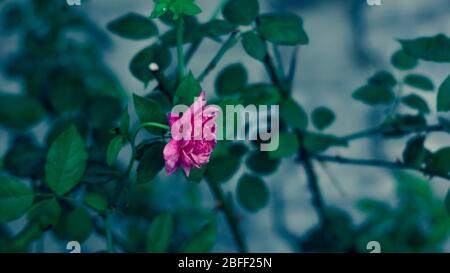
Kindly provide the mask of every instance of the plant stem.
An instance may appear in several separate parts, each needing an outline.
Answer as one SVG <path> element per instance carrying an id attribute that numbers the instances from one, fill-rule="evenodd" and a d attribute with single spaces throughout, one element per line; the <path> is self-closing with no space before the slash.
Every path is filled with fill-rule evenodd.
<path id="1" fill-rule="evenodd" d="M 203 71 L 198 78 L 198 82 L 202 82 L 208 75 L 217 65 L 228 50 L 233 47 L 238 39 L 239 30 L 234 30 L 230 35 L 228 38 L 211 61 Z"/>
<path id="2" fill-rule="evenodd" d="M 224 194 L 218 183 L 207 181 L 208 184 L 215 198 L 221 205 L 227 221 L 229 225 L 234 239 L 238 247 L 240 253 L 248 253 L 247 249 L 246 244 L 241 233 L 237 220 L 231 207 L 229 203 L 225 198 Z"/>
<path id="3" fill-rule="evenodd" d="M 359 159 L 347 158 L 339 156 L 317 155 L 313 157 L 318 161 L 327 162 L 331 162 L 343 164 L 347 164 L 356 165 L 377 167 L 393 169 L 399 169 L 412 170 L 423 173 L 424 175 L 433 176 L 439 177 L 445 179 L 450 180 L 450 175 L 442 174 L 438 174 L 432 173 L 428 170 L 424 168 L 416 167 L 405 164 L 401 162 L 392 162 L 374 159 Z"/>
<path id="4" fill-rule="evenodd" d="M 108 210 L 106 213 L 105 221 L 105 225 L 107 241 L 107 248 L 109 253 L 114 253 L 114 246 L 112 234 L 111 225 L 111 212 Z"/>
<path id="5" fill-rule="evenodd" d="M 184 24 L 183 17 L 180 17 L 177 22 L 177 30 L 176 35 L 177 45 L 178 65 L 179 76 L 180 82 L 184 77 L 185 64 L 184 62 L 183 43 Z"/>
<path id="6" fill-rule="evenodd" d="M 265 67 L 273 85 L 277 87 L 281 93 L 281 95 L 285 98 L 289 97 L 289 93 L 284 86 L 280 79 L 272 58 L 270 54 L 268 52 L 264 58 L 264 67 Z"/>
<path id="7" fill-rule="evenodd" d="M 171 85 L 169 81 L 165 75 L 164 74 L 162 70 L 158 67 L 152 68 L 150 65 L 149 69 L 159 85 L 159 90 L 163 93 L 168 97 L 169 101 L 172 101 L 173 99 L 173 95 Z"/>
<path id="8" fill-rule="evenodd" d="M 400 128 L 394 128 L 384 127 L 383 125 L 379 125 L 359 132 L 354 133 L 341 137 L 344 141 L 345 140 L 349 141 L 368 137 L 376 135 L 384 134 L 389 135 L 405 135 L 424 132 L 425 133 L 445 131 L 444 125 L 436 124 L 434 125 L 415 126 L 411 126 Z"/>

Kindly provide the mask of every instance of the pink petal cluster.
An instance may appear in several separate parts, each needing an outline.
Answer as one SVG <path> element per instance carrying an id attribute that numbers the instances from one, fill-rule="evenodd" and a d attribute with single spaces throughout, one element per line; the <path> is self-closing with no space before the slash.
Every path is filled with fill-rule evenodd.
<path id="1" fill-rule="evenodd" d="M 181 116 L 170 112 L 168 118 L 172 139 L 166 145 L 163 152 L 165 161 L 165 168 L 168 175 L 172 174 L 180 165 L 188 177 L 191 168 L 201 168 L 201 166 L 209 162 L 209 159 L 216 143 L 216 127 L 215 118 L 219 115 L 219 110 L 213 106 L 205 106 L 205 93 L 203 90 L 200 95 L 196 100 Z"/>

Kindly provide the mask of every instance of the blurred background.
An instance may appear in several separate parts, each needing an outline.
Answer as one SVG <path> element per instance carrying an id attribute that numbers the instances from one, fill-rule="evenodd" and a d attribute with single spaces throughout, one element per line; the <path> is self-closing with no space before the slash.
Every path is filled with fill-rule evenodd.
<path id="1" fill-rule="evenodd" d="M 98 147 L 89 153 L 103 154 L 106 128 L 110 128 L 133 93 L 144 95 L 147 89 L 131 75 L 128 66 L 131 58 L 152 41 L 132 42 L 118 38 L 107 31 L 106 24 L 129 11 L 149 16 L 154 4 L 152 0 L 109 0 L 81 1 L 83 5 L 70 7 L 64 15 L 36 18 L 36 14 L 56 8 L 62 1 L 2 0 L 0 4 L 0 84 L 2 93 L 17 94 L 25 92 L 43 100 L 44 107 L 54 115 L 38 123 L 25 133 L 14 126 L 0 127 L 0 156 L 3 160 L 3 171 L 24 177 L 28 171 L 13 165 L 11 148 L 18 154 L 33 149 L 39 154 L 39 146 L 49 142 L 60 129 L 72 120 L 94 128 L 94 142 L 98 140 Z M 442 203 L 449 186 L 448 181 L 437 178 L 430 180 L 412 174 L 396 173 L 387 170 L 335 164 L 318 165 L 319 182 L 326 204 L 334 208 L 337 237 L 325 238 L 314 229 L 319 220 L 313 208 L 303 169 L 293 159 L 284 161 L 276 172 L 265 179 L 271 191 L 269 206 L 254 215 L 240 210 L 241 225 L 251 252 L 344 251 L 365 251 L 366 243 L 373 240 L 380 242 L 382 250 L 396 252 L 450 251 L 450 221 Z M 299 50 L 294 96 L 309 114 L 317 106 L 327 106 L 337 114 L 336 122 L 326 131 L 338 135 L 344 135 L 371 127 L 381 122 L 383 111 L 351 100 L 351 93 L 379 69 L 390 69 L 390 56 L 400 47 L 396 39 L 410 39 L 442 33 L 450 36 L 450 2 L 446 0 L 382 0 L 382 6 L 369 6 L 365 0 L 260 0 L 261 11 L 289 11 L 301 16 L 311 42 Z M 156 180 L 136 193 L 136 203 L 146 203 L 144 207 L 151 211 L 164 209 L 175 211 L 187 230 L 196 216 L 206 213 L 215 203 L 204 183 L 199 186 L 186 181 L 180 174 L 168 178 L 162 174 Z M 330 153 L 360 158 L 383 158 L 394 161 L 400 156 L 404 146 L 402 139 L 384 140 L 376 139 L 354 141 L 346 150 L 331 150 Z M 220 67 L 242 61 L 248 70 L 250 82 L 269 80 L 266 72 L 259 62 L 245 55 L 239 43 L 220 63 Z M 218 44 L 209 40 L 204 42 L 188 67 L 196 74 L 200 73 L 219 48 Z M 232 252 L 236 249 L 224 219 L 219 219 L 219 237 L 212 252 Z M 449 64 L 422 63 L 417 70 L 429 76 L 436 83 L 442 82 L 450 70 Z M 66 252 L 64 243 L 48 233 L 43 240 L 34 243 L 30 251 Z M 117 230 L 137 238 L 146 226 L 116 220 Z M 196 0 L 203 11 L 198 20 L 207 20 L 214 12 L 221 0 Z M 427 138 L 426 146 L 432 151 L 450 142 L 450 135 L 436 133 Z M 94 252 L 105 248 L 105 241 L 92 234 L 82 246 L 85 251 Z M 220 69 L 216 69 L 202 84 L 209 98 L 214 96 L 214 80 Z M 23 218 L 2 227 L 15 235 L 25 223 Z M 81 116 L 65 116 L 65 109 L 82 104 Z M 239 175 L 223 185 L 226 190 L 234 191 Z M 289 60 L 291 49 L 287 47 L 281 50 L 285 63 Z M 129 151 L 124 151 L 119 155 L 124 165 L 129 155 Z M 433 106 L 435 94 L 425 94 Z M 50 29 L 52 34 L 43 38 L 39 34 Z M 103 107 L 108 108 L 101 114 L 93 113 Z M 158 23 L 161 33 L 167 26 Z M 52 95 L 52 90 L 66 90 Z M 354 238 L 358 237 L 355 249 Z M 142 204 L 135 205 L 142 210 Z"/>

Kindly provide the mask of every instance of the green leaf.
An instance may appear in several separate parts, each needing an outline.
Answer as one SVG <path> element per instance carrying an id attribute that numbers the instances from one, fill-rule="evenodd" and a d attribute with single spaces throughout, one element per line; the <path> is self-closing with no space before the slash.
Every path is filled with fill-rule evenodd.
<path id="1" fill-rule="evenodd" d="M 426 101 L 421 97 L 415 94 L 411 94 L 406 96 L 401 99 L 402 103 L 413 109 L 415 109 L 419 111 L 421 113 L 426 113 L 426 114 L 430 113 L 430 110 L 428 106 Z"/>
<path id="2" fill-rule="evenodd" d="M 244 174 L 239 180 L 237 186 L 236 192 L 238 201 L 241 206 L 247 210 L 251 212 L 256 212 L 263 208 L 268 204 L 269 198 L 269 191 L 265 183 L 259 178 L 248 174 Z"/>
<path id="3" fill-rule="evenodd" d="M 8 128 L 15 129 L 24 129 L 34 125 L 43 119 L 45 115 L 45 111 L 41 104 L 36 100 L 30 97 L 19 95 L 14 95 L 0 94 L 0 125 Z"/>
<path id="4" fill-rule="evenodd" d="M 394 87 L 397 83 L 397 81 L 393 75 L 388 71 L 381 70 L 383 71 L 379 71 L 373 75 L 373 76 L 368 79 L 368 84 L 370 85 L 383 87 L 390 88 Z"/>
<path id="5" fill-rule="evenodd" d="M 450 75 L 449 75 L 440 86 L 439 89 L 437 97 L 437 111 L 442 112 L 450 111 Z"/>
<path id="6" fill-rule="evenodd" d="M 308 151 L 312 153 L 317 153 L 322 152 L 333 146 L 342 146 L 346 147 L 348 145 L 347 141 L 344 140 L 337 137 L 333 135 L 329 135 L 309 132 L 304 135 L 303 144 L 304 148 Z"/>
<path id="7" fill-rule="evenodd" d="M 154 36 L 158 34 L 157 26 L 148 18 L 139 14 L 137 14 L 132 12 L 127 14 L 108 23 L 107 28 L 112 32 L 124 38 L 136 40 L 146 39 Z"/>
<path id="8" fill-rule="evenodd" d="M 211 37 L 215 37 L 225 35 L 231 33 L 235 28 L 235 26 L 227 21 L 223 20 L 215 19 L 210 21 L 203 25 L 203 28 L 206 33 Z"/>
<path id="9" fill-rule="evenodd" d="M 120 117 L 123 106 L 120 100 L 114 97 L 102 95 L 103 96 L 97 96 L 90 98 L 88 103 L 87 112 L 88 118 L 91 124 L 98 128 L 109 128 L 113 127 L 116 122 Z"/>
<path id="10" fill-rule="evenodd" d="M 242 157 L 243 156 L 247 153 L 248 149 L 246 145 L 238 142 L 239 143 L 234 143 L 228 147 L 230 155 L 238 157 Z"/>
<path id="11" fill-rule="evenodd" d="M 77 241 L 81 243 L 85 241 L 90 235 L 93 229 L 93 225 L 92 220 L 90 216 L 84 207 L 80 207 L 68 212 L 63 211 L 59 221 L 54 228 L 55 234 L 60 238 L 73 241 Z"/>
<path id="12" fill-rule="evenodd" d="M 188 177 L 186 178 L 190 181 L 197 182 L 201 182 L 205 174 L 207 169 L 207 165 L 204 165 L 200 168 L 193 168 L 191 169 Z"/>
<path id="13" fill-rule="evenodd" d="M 221 71 L 215 81 L 216 91 L 219 96 L 226 96 L 233 95 L 237 93 L 245 87 L 247 83 L 247 72 L 243 65 L 239 63 L 237 63 L 228 66 Z"/>
<path id="14" fill-rule="evenodd" d="M 18 136 L 14 141 L 12 146 L 6 153 L 4 157 L 4 168 L 10 173 L 15 176 L 24 177 L 41 178 L 43 173 L 46 155 L 46 149 L 37 146 L 28 138 Z"/>
<path id="15" fill-rule="evenodd" d="M 255 20 L 259 13 L 259 4 L 258 0 L 248 0 L 244 1 L 238 0 L 229 0 L 225 5 L 222 12 L 225 19 L 229 21 L 234 24 L 241 25 L 249 25 Z"/>
<path id="16" fill-rule="evenodd" d="M 108 201 L 106 197 L 98 193 L 94 192 L 90 192 L 86 194 L 84 202 L 90 207 L 102 213 L 106 211 L 108 207 Z"/>
<path id="17" fill-rule="evenodd" d="M 424 91 L 433 91 L 434 87 L 434 85 L 432 81 L 427 77 L 419 74 L 410 74 L 405 77 L 404 82 L 408 85 Z"/>
<path id="18" fill-rule="evenodd" d="M 152 99 L 143 97 L 133 94 L 133 99 L 136 112 L 139 119 L 140 123 L 154 122 L 167 125 L 168 123 L 166 114 L 159 103 Z M 159 128 L 151 128 L 145 127 L 149 132 L 155 134 L 162 134 L 167 131 Z"/>
<path id="19" fill-rule="evenodd" d="M 240 161 L 238 157 L 230 155 L 220 155 L 213 158 L 211 158 L 206 171 L 206 177 L 209 181 L 219 183 L 224 182 L 230 179 L 238 170 L 240 166 Z"/>
<path id="20" fill-rule="evenodd" d="M 124 137 L 120 135 L 115 137 L 110 141 L 110 142 L 108 146 L 107 153 L 107 164 L 110 166 L 112 166 L 115 161 L 116 160 L 119 153 L 122 148 L 124 140 Z"/>
<path id="21" fill-rule="evenodd" d="M 165 14 L 169 11 L 173 14 L 173 20 L 177 20 L 181 18 L 183 14 L 185 15 L 192 16 L 197 14 L 201 12 L 201 10 L 194 2 L 194 0 L 155 0 L 156 4 L 154 9 L 151 15 L 152 18 L 156 18 L 161 16 Z"/>
<path id="22" fill-rule="evenodd" d="M 432 37 L 423 37 L 412 40 L 399 40 L 402 46 L 406 53 L 414 57 L 422 60 L 442 63 L 445 62 L 450 62 L 450 39 L 446 35 L 442 34 L 437 35 Z"/>
<path id="23" fill-rule="evenodd" d="M 32 190 L 27 186 L 20 181 L 14 178 L 10 177 L 0 176 L 0 223 L 4 223 L 18 218 L 23 215 L 26 211 L 32 204 L 34 199 Z"/>
<path id="24" fill-rule="evenodd" d="M 145 151 L 137 169 L 137 183 L 145 183 L 150 181 L 163 169 L 164 165 L 163 151 L 164 147 L 164 142 L 158 142 L 153 145 Z"/>
<path id="25" fill-rule="evenodd" d="M 129 68 L 133 76 L 145 84 L 146 84 L 154 78 L 152 73 L 149 68 L 150 63 L 156 63 L 162 71 L 170 65 L 171 59 L 171 55 L 167 47 L 155 44 L 147 47 L 137 53 L 132 59 L 130 63 Z"/>
<path id="26" fill-rule="evenodd" d="M 301 18 L 294 14 L 290 13 L 271 13 L 271 14 L 260 15 L 260 23 L 258 27 L 258 31 L 263 38 L 271 42 L 276 44 L 287 45 L 304 45 L 309 43 L 309 39 L 306 33 L 303 28 L 303 23 Z"/>
<path id="27" fill-rule="evenodd" d="M 425 136 L 416 136 L 408 140 L 405 149 L 403 152 L 403 160 L 405 164 L 419 168 L 423 163 L 424 162 L 427 155 L 427 151 L 424 147 Z"/>
<path id="28" fill-rule="evenodd" d="M 450 214 L 450 189 L 449 189 L 446 195 L 444 203 L 445 205 L 445 207 L 448 213 Z"/>
<path id="29" fill-rule="evenodd" d="M 303 108 L 297 102 L 292 99 L 285 99 L 281 101 L 280 106 L 280 117 L 283 122 L 292 127 L 298 129 L 303 129 L 307 128 L 308 124 L 308 118 L 307 114 Z"/>
<path id="30" fill-rule="evenodd" d="M 314 110 L 312 114 L 312 120 L 314 125 L 318 130 L 322 130 L 329 126 L 333 123 L 335 119 L 335 115 L 333 111 L 328 108 L 324 107 L 319 107 L 315 109 Z"/>
<path id="31" fill-rule="evenodd" d="M 201 87 L 199 83 L 194 77 L 191 71 L 182 81 L 176 91 L 174 98 L 174 103 L 175 105 L 182 104 L 188 106 L 192 105 L 195 99 L 195 98 L 199 96 L 201 91 Z"/>
<path id="32" fill-rule="evenodd" d="M 280 93 L 277 88 L 270 84 L 264 83 L 258 83 L 249 85 L 241 90 L 243 100 L 245 105 L 253 104 L 254 105 L 273 105 L 278 104 L 281 98 Z"/>
<path id="33" fill-rule="evenodd" d="M 264 61 L 264 59 L 267 54 L 268 50 L 266 42 L 263 40 L 257 35 L 252 31 L 249 31 L 242 34 L 242 45 L 244 49 L 247 54 L 255 59 L 260 61 Z"/>
<path id="34" fill-rule="evenodd" d="M 217 237 L 217 224 L 215 220 L 207 224 L 186 243 L 182 250 L 183 253 L 205 253 L 210 251 L 214 245 Z"/>
<path id="35" fill-rule="evenodd" d="M 383 124 L 383 129 L 390 130 L 394 131 L 388 134 L 384 132 L 383 136 L 403 136 L 404 134 L 402 128 L 407 127 L 421 126 L 425 126 L 427 123 L 426 124 L 426 119 L 421 114 L 411 115 L 397 114 L 394 116 L 386 119 Z"/>
<path id="36" fill-rule="evenodd" d="M 417 58 L 413 57 L 401 49 L 394 53 L 391 58 L 391 62 L 396 69 L 405 70 L 414 69 L 418 64 L 418 62 Z"/>
<path id="37" fill-rule="evenodd" d="M 51 226 L 54 226 L 58 221 L 60 217 L 61 213 L 61 207 L 54 197 L 53 199 L 50 199 L 41 201 L 33 206 L 28 212 L 27 217 L 29 221 L 37 221 L 39 224 L 42 230 L 44 230 Z"/>
<path id="38" fill-rule="evenodd" d="M 130 118 L 128 110 L 128 107 L 126 107 L 123 111 L 122 115 L 120 119 L 120 133 L 125 136 L 127 136 L 129 132 L 130 122 Z"/>
<path id="39" fill-rule="evenodd" d="M 391 89 L 383 86 L 366 85 L 353 92 L 352 96 L 354 99 L 362 102 L 368 105 L 390 104 L 394 101 L 395 96 Z"/>
<path id="40" fill-rule="evenodd" d="M 163 253 L 167 252 L 173 235 L 174 229 L 174 221 L 172 216 L 168 213 L 164 213 L 155 217 L 152 222 L 149 230 L 147 236 L 147 252 L 152 253 Z"/>
<path id="41" fill-rule="evenodd" d="M 285 157 L 293 155 L 297 153 L 300 147 L 297 135 L 293 133 L 292 133 L 283 132 L 279 134 L 279 144 L 277 149 L 273 151 L 269 151 L 269 156 L 274 159 L 279 158 Z"/>
<path id="42" fill-rule="evenodd" d="M 87 127 L 89 126 L 88 122 L 85 117 L 80 116 L 76 116 L 72 118 L 68 118 L 64 117 L 58 120 L 56 120 L 50 129 L 47 133 L 45 140 L 46 144 L 49 146 L 53 143 L 58 136 L 65 131 L 71 127 L 69 126 L 75 125 L 77 129 L 77 130 L 83 138 L 85 138 L 87 134 L 89 128 Z"/>
<path id="43" fill-rule="evenodd" d="M 70 112 L 74 112 L 78 111 L 84 107 L 88 97 L 88 87 L 86 82 L 83 78 L 78 75 L 71 74 L 70 71 L 61 70 L 56 73 L 48 80 L 48 92 L 47 96 L 51 106 L 53 110 L 59 113 Z"/>
<path id="44" fill-rule="evenodd" d="M 281 162 L 279 159 L 276 159 L 270 158 L 268 153 L 267 152 L 259 151 L 253 151 L 249 156 L 246 161 L 246 164 L 249 169 L 259 174 L 263 175 L 267 175 L 272 173 L 276 171 Z"/>
<path id="45" fill-rule="evenodd" d="M 88 156 L 86 151 L 84 142 L 73 125 L 70 128 L 58 136 L 52 144 L 48 153 L 45 168 L 45 180 L 50 189 L 58 195 L 64 195 L 73 189 L 80 181 L 84 173 Z"/>
<path id="46" fill-rule="evenodd" d="M 445 175 L 449 173 L 450 171 L 450 147 L 445 147 L 432 154 L 428 159 L 426 163 L 427 169 L 431 172 L 437 174 L 441 174 Z"/>
<path id="47" fill-rule="evenodd" d="M 184 20 L 183 37 L 183 42 L 184 44 L 196 42 L 201 40 L 205 35 L 210 36 L 207 29 L 205 31 L 205 25 L 200 25 L 194 17 L 193 19 L 189 20 Z M 173 47 L 177 45 L 177 40 L 176 38 L 177 32 L 176 28 L 172 28 L 161 36 L 160 39 L 163 43 L 165 47 Z"/>

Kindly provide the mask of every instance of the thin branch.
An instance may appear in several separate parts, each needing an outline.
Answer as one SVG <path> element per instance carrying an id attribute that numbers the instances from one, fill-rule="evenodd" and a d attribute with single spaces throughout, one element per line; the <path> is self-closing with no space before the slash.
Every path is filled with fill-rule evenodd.
<path id="1" fill-rule="evenodd" d="M 374 159 L 356 159 L 337 156 L 321 155 L 317 155 L 313 158 L 322 162 L 332 162 L 341 164 L 345 164 L 367 166 L 378 167 L 382 168 L 411 170 L 419 172 L 427 176 L 434 177 L 432 176 L 439 177 L 445 179 L 450 180 L 450 175 L 442 174 L 438 174 L 432 173 L 428 170 L 424 168 L 416 167 L 408 165 L 398 161 L 394 162 L 380 160 Z"/>
<path id="2" fill-rule="evenodd" d="M 343 136 L 342 139 L 349 141 L 369 137 L 376 135 L 392 135 L 403 136 L 415 133 L 426 133 L 444 131 L 446 130 L 443 125 L 437 124 L 435 125 L 411 126 L 400 128 L 392 128 L 381 125 L 358 132 Z"/>
<path id="3" fill-rule="evenodd" d="M 264 58 L 264 67 L 265 67 L 273 85 L 277 87 L 281 93 L 282 97 L 287 97 L 288 93 L 280 79 L 275 66 L 272 58 L 270 54 L 268 52 Z"/>
<path id="4" fill-rule="evenodd" d="M 287 77 L 287 81 L 290 87 L 291 89 L 293 84 L 293 83 L 297 67 L 298 57 L 300 47 L 298 46 L 296 46 L 293 51 L 292 54 Z"/>
<path id="5" fill-rule="evenodd" d="M 218 64 L 222 58 L 229 49 L 234 46 L 238 38 L 239 30 L 234 30 L 230 35 L 228 38 L 211 61 L 203 71 L 198 78 L 198 82 L 202 82 L 208 75 Z"/>

